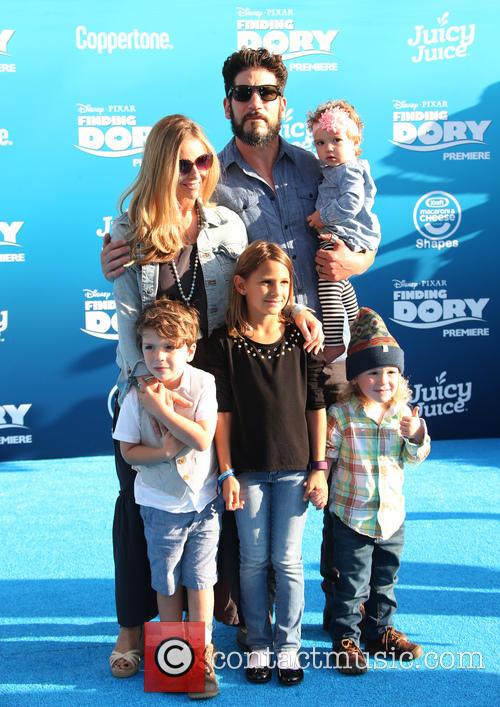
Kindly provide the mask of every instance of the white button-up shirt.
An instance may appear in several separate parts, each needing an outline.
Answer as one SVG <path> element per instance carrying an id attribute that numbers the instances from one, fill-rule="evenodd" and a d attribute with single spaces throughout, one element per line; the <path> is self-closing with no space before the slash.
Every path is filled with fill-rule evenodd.
<path id="1" fill-rule="evenodd" d="M 174 513 L 201 511 L 217 494 L 217 462 L 213 443 L 207 450 L 199 451 L 184 446 L 173 459 L 150 465 L 137 465 L 133 467 L 137 472 L 134 489 L 135 499 L 138 504 Z M 174 391 L 193 402 L 192 408 L 175 407 L 177 413 L 196 421 L 213 419 L 217 414 L 217 405 L 214 376 L 187 364 L 179 385 Z M 149 446 L 159 447 L 159 440 L 152 427 L 149 416 L 139 403 L 136 388 L 131 388 L 124 399 L 113 436 L 117 440 Z"/>

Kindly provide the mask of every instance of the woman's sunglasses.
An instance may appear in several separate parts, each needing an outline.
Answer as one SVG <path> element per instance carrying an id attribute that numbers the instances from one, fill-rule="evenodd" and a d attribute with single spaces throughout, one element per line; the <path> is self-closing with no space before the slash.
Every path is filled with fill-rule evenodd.
<path id="1" fill-rule="evenodd" d="M 185 175 L 190 173 L 194 164 L 199 171 L 204 171 L 208 170 L 212 166 L 213 160 L 213 156 L 210 152 L 199 156 L 193 161 L 195 162 L 185 159 L 179 159 L 179 170 L 180 174 Z"/>
<path id="2" fill-rule="evenodd" d="M 249 102 L 254 92 L 258 92 L 261 99 L 266 102 L 274 101 L 277 97 L 282 95 L 282 93 L 278 86 L 274 85 L 238 85 L 231 88 L 228 93 L 228 98 L 232 98 L 239 102 Z"/>

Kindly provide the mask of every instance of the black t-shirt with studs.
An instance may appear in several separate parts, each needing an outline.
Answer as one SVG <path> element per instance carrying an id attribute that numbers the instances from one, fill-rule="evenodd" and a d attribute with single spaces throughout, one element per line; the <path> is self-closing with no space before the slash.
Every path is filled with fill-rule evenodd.
<path id="1" fill-rule="evenodd" d="M 209 340 L 208 353 L 208 369 L 215 376 L 219 412 L 231 412 L 231 459 L 236 474 L 246 471 L 305 471 L 310 460 L 306 410 L 323 409 L 325 405 L 320 379 L 324 363 L 322 358 L 305 352 L 303 348 L 304 339 L 294 324 L 287 324 L 283 338 L 272 344 L 259 344 L 246 337 L 229 335 L 226 327 L 215 330 Z"/>

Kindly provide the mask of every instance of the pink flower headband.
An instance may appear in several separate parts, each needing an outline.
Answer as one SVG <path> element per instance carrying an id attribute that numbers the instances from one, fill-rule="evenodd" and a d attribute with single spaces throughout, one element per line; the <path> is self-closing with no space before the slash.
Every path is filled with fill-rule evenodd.
<path id="1" fill-rule="evenodd" d="M 344 132 L 348 132 L 351 136 L 355 137 L 359 136 L 359 130 L 357 125 L 349 116 L 346 111 L 338 107 L 330 108 L 324 111 L 315 125 L 320 128 L 325 130 L 330 133 L 335 135 Z"/>

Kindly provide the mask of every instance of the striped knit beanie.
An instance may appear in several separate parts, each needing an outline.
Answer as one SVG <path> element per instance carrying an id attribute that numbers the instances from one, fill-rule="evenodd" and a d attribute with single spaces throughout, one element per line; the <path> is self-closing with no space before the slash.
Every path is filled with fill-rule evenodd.
<path id="1" fill-rule="evenodd" d="M 404 353 L 394 338 L 390 335 L 384 322 L 379 314 L 364 306 L 359 311 L 356 319 L 351 326 L 351 338 L 347 353 L 346 368 L 347 380 L 351 380 L 365 371 L 378 367 L 393 366 L 398 368 L 402 374 L 404 370 Z"/>

